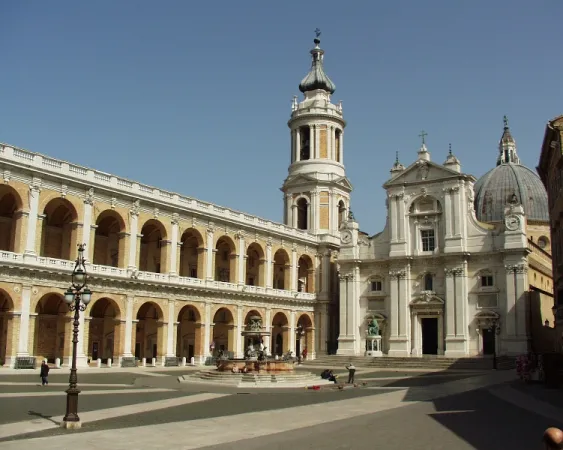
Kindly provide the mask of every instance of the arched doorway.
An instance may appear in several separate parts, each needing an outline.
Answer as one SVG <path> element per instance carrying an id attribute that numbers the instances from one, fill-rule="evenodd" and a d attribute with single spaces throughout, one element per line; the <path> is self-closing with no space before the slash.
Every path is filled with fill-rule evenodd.
<path id="1" fill-rule="evenodd" d="M 272 348 L 271 351 L 272 355 L 276 355 L 281 356 L 289 350 L 289 324 L 288 317 L 283 312 L 279 312 L 274 315 L 272 322 L 272 337 L 271 344 Z"/>
<path id="2" fill-rule="evenodd" d="M 204 241 L 200 233 L 196 229 L 190 228 L 183 233 L 180 240 L 181 244 L 180 250 L 179 275 L 183 277 L 200 278 L 200 279 L 204 278 L 204 251 L 205 253 Z"/>
<path id="3" fill-rule="evenodd" d="M 92 305 L 90 312 L 88 356 L 92 361 L 101 359 L 102 363 L 106 363 L 108 358 L 111 358 L 113 362 L 119 354 L 120 340 L 120 308 L 114 300 L 107 298 L 101 298 Z"/>
<path id="4" fill-rule="evenodd" d="M 233 316 L 230 310 L 226 308 L 221 308 L 214 314 L 213 321 L 213 328 L 212 333 L 211 346 L 213 349 L 213 355 L 216 356 L 219 351 L 228 352 L 230 357 L 234 356 L 235 349 L 234 322 Z"/>
<path id="5" fill-rule="evenodd" d="M 14 344 L 12 334 L 13 318 L 13 313 L 14 305 L 12 300 L 6 292 L 0 290 L 0 366 L 7 365 L 11 362 L 11 357 L 16 355 L 15 354 L 16 349 L 12 349 Z"/>
<path id="6" fill-rule="evenodd" d="M 234 242 L 228 236 L 223 236 L 218 239 L 216 246 L 215 261 L 215 280 L 217 281 L 235 283 L 236 281 L 236 250 Z"/>
<path id="7" fill-rule="evenodd" d="M 252 286 L 258 286 L 265 287 L 264 264 L 265 263 L 264 252 L 261 246 L 257 243 L 252 243 L 248 248 L 246 254 L 246 284 Z"/>
<path id="8" fill-rule="evenodd" d="M 280 249 L 275 252 L 273 260 L 274 261 L 273 274 L 273 289 L 281 289 L 290 290 L 290 260 L 286 250 Z"/>
<path id="9" fill-rule="evenodd" d="M 139 359 L 146 358 L 148 363 L 154 358 L 165 355 L 162 328 L 163 312 L 159 305 L 153 302 L 146 302 L 140 307 L 136 317 L 138 321 L 136 330 L 135 357 Z"/>
<path id="10" fill-rule="evenodd" d="M 11 187 L 6 185 L 0 185 L 0 250 L 20 253 L 22 248 L 18 245 L 19 237 L 21 234 L 21 218 L 22 202 L 20 197 L 16 191 Z"/>
<path id="11" fill-rule="evenodd" d="M 71 354 L 70 339 L 66 336 L 70 336 L 71 318 L 68 308 L 61 295 L 52 293 L 46 295 L 41 298 L 36 307 L 35 313 L 37 314 L 35 326 L 34 341 L 34 355 L 41 359 L 47 359 L 49 363 L 54 363 L 56 358 L 60 358 L 61 362 Z"/>
<path id="12" fill-rule="evenodd" d="M 180 311 L 178 315 L 177 343 L 176 354 L 180 358 L 185 357 L 188 363 L 193 356 L 196 362 L 200 361 L 204 355 L 203 342 L 203 338 L 204 326 L 201 322 L 201 314 L 197 308 L 191 305 L 185 305 Z"/>
<path id="13" fill-rule="evenodd" d="M 306 255 L 304 255 L 299 258 L 298 265 L 298 291 L 301 292 L 314 293 L 315 286 L 314 285 L 314 275 L 315 273 L 312 261 L 310 257 Z"/>
<path id="14" fill-rule="evenodd" d="M 307 349 L 307 359 L 311 358 L 315 351 L 314 348 L 314 332 L 312 320 L 308 314 L 303 314 L 299 316 L 295 330 L 296 334 L 296 341 L 295 352 L 297 356 L 301 355 L 304 349 Z"/>
<path id="15" fill-rule="evenodd" d="M 41 237 L 40 255 L 53 258 L 67 260 L 73 259 L 75 255 L 74 251 L 77 241 L 77 214 L 75 208 L 68 200 L 61 198 L 57 198 L 48 202 L 44 209 L 43 230 Z"/>
<path id="16" fill-rule="evenodd" d="M 105 210 L 97 217 L 94 242 L 93 264 L 102 265 L 125 268 L 125 224 L 121 216 L 116 212 L 112 210 Z"/>

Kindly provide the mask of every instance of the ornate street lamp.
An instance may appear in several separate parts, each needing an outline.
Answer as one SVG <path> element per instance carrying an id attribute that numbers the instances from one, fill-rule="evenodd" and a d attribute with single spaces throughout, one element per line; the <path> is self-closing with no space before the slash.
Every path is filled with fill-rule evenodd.
<path id="1" fill-rule="evenodd" d="M 500 325 L 497 318 L 491 320 L 489 329 L 493 332 L 494 336 L 493 359 L 493 370 L 497 370 L 497 335 L 499 334 L 500 330 Z"/>
<path id="2" fill-rule="evenodd" d="M 73 332 L 73 345 L 72 362 L 69 380 L 69 387 L 66 391 L 67 395 L 66 412 L 61 425 L 64 428 L 81 428 L 80 420 L 77 412 L 78 402 L 78 395 L 81 391 L 77 387 L 77 370 L 76 366 L 77 358 L 77 350 L 79 326 L 79 319 L 80 311 L 84 311 L 91 300 L 92 293 L 87 286 L 87 277 L 84 254 L 85 244 L 78 244 L 78 255 L 72 275 L 72 281 L 64 296 L 65 301 L 68 305 L 70 311 L 74 311 Z"/>

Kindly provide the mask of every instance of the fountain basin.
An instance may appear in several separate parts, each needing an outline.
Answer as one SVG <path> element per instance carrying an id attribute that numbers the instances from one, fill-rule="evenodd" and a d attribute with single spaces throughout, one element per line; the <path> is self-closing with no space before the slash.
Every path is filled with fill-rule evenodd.
<path id="1" fill-rule="evenodd" d="M 294 361 L 272 360 L 263 361 L 240 359 L 229 359 L 227 360 L 218 360 L 216 364 L 218 372 L 233 372 L 233 368 L 236 367 L 240 373 L 245 368 L 248 373 L 279 373 L 294 372 Z"/>

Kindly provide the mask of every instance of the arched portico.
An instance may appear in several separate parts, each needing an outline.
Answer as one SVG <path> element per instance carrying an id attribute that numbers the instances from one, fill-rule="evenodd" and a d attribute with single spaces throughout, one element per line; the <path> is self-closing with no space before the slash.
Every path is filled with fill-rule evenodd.
<path id="1" fill-rule="evenodd" d="M 94 235 L 94 244 L 93 263 L 96 264 L 122 268 L 126 266 L 125 259 L 126 230 L 124 220 L 116 211 L 110 209 L 104 211 L 97 217 Z"/>
<path id="2" fill-rule="evenodd" d="M 22 252 L 20 242 L 22 234 L 22 226 L 23 222 L 22 215 L 22 202 L 21 198 L 15 189 L 8 185 L 0 185 L 0 250 L 19 253 Z"/>
<path id="3" fill-rule="evenodd" d="M 288 253 L 283 249 L 279 248 L 275 253 L 273 259 L 273 288 L 276 289 L 290 290 L 291 289 L 290 285 L 291 281 L 290 276 L 290 261 Z"/>
<path id="4" fill-rule="evenodd" d="M 296 334 L 295 349 L 296 356 L 302 355 L 304 349 L 307 349 L 307 359 L 314 358 L 315 347 L 313 322 L 311 316 L 307 313 L 302 313 L 297 320 L 297 324 L 295 330 Z"/>
<path id="5" fill-rule="evenodd" d="M 235 338 L 234 334 L 235 330 L 234 318 L 233 315 L 229 309 L 222 307 L 216 311 L 213 317 L 211 343 L 212 351 L 213 355 L 217 355 L 219 351 L 228 352 L 233 355 L 235 351 Z"/>
<path id="6" fill-rule="evenodd" d="M 194 228 L 190 228 L 185 230 L 180 239 L 181 244 L 179 254 L 179 275 L 183 277 L 199 278 L 201 279 L 205 277 L 204 267 L 205 255 L 205 247 L 203 238 L 198 230 Z"/>
<path id="7" fill-rule="evenodd" d="M 221 236 L 217 241 L 215 248 L 215 280 L 223 282 L 236 283 L 236 268 L 237 260 L 236 247 L 232 239 L 227 236 Z"/>
<path id="8" fill-rule="evenodd" d="M 166 273 L 166 240 L 167 236 L 165 227 L 161 222 L 155 219 L 150 219 L 146 221 L 141 229 L 140 253 L 139 260 L 139 270 L 144 271 L 158 273 Z"/>
<path id="9" fill-rule="evenodd" d="M 271 351 L 272 355 L 276 355 L 280 356 L 289 351 L 289 346 L 290 342 L 289 335 L 289 320 L 286 314 L 280 311 L 275 314 L 272 320 Z"/>
<path id="10" fill-rule="evenodd" d="M 2 290 L 0 290 L 0 366 L 4 365 L 9 366 L 12 364 L 12 359 L 15 358 L 16 349 L 14 348 L 13 333 L 13 313 L 14 305 L 12 300 L 8 294 Z"/>
<path id="11" fill-rule="evenodd" d="M 69 337 L 71 332 L 71 318 L 68 307 L 61 294 L 51 293 L 43 296 L 38 302 L 35 311 L 36 315 L 35 326 L 33 352 L 37 359 L 46 359 L 53 364 L 58 357 L 62 361 L 71 354 L 71 341 Z"/>
<path id="12" fill-rule="evenodd" d="M 258 286 L 265 287 L 265 257 L 263 249 L 258 243 L 255 242 L 250 244 L 246 253 L 246 284 L 252 286 Z"/>
<path id="13" fill-rule="evenodd" d="M 139 359 L 146 358 L 148 364 L 154 358 L 162 357 L 165 355 L 163 329 L 163 312 L 161 308 L 158 304 L 149 301 L 142 304 L 137 313 L 137 319 L 135 349 L 135 357 Z"/>
<path id="14" fill-rule="evenodd" d="M 67 200 L 63 198 L 54 198 L 47 203 L 43 212 L 43 223 L 41 237 L 40 252 L 40 256 L 50 257 L 58 259 L 69 260 L 75 257 L 75 250 L 77 242 L 77 212 L 73 205 Z"/>
<path id="15" fill-rule="evenodd" d="M 314 267 L 311 258 L 307 255 L 302 255 L 298 261 L 298 291 L 301 292 L 314 293 L 315 289 L 314 283 L 315 273 Z"/>
<path id="16" fill-rule="evenodd" d="M 106 364 L 108 357 L 115 361 L 115 357 L 119 355 L 119 351 L 121 342 L 121 312 L 117 303 L 113 300 L 109 298 L 100 298 L 91 306 L 90 315 L 88 329 L 88 342 L 87 357 L 93 361 L 100 359 Z"/>
<path id="17" fill-rule="evenodd" d="M 177 344 L 176 355 L 181 358 L 185 357 L 188 364 L 193 356 L 196 362 L 200 362 L 205 355 L 204 346 L 204 337 L 205 327 L 201 320 L 201 313 L 194 305 L 184 305 L 178 314 Z"/>

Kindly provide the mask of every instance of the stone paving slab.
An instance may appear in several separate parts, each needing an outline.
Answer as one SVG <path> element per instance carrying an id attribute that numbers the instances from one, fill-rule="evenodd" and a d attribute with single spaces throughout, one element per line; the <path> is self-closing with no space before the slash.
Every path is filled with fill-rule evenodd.
<path id="1" fill-rule="evenodd" d="M 44 450 L 65 448 L 96 449 L 106 448 L 110 442 L 112 450 L 123 450 L 137 447 L 169 450 L 171 446 L 178 449 L 192 449 L 214 444 L 226 443 L 254 437 L 262 437 L 281 432 L 293 432 L 300 429 L 348 419 L 366 414 L 371 414 L 395 408 L 400 408 L 420 402 L 427 402 L 443 397 L 460 394 L 496 384 L 511 381 L 515 375 L 497 372 L 488 376 L 474 377 L 422 388 L 414 388 L 404 391 L 387 392 L 374 397 L 373 395 L 303 406 L 293 407 L 288 414 L 287 408 L 211 418 L 119 429 L 72 433 L 68 434 L 63 438 L 56 436 L 46 438 L 26 440 L 25 446 L 37 446 Z M 0 449 L 21 449 L 21 441 L 0 443 Z M 355 391 L 339 391 L 343 393 Z"/>

